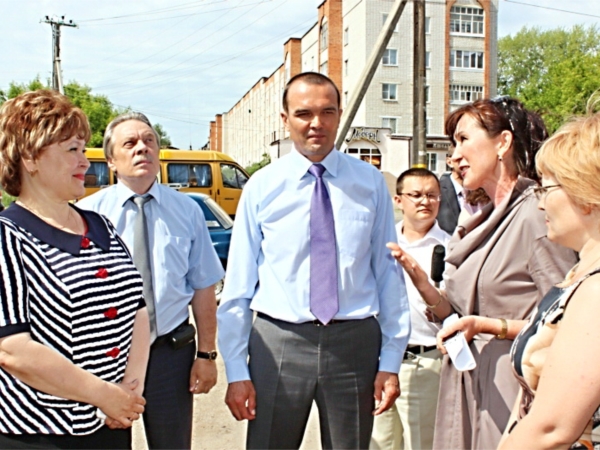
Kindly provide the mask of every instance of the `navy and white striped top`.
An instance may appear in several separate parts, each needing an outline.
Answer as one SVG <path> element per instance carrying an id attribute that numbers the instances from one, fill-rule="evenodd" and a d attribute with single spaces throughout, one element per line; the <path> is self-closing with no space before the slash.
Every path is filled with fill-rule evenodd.
<path id="1" fill-rule="evenodd" d="M 108 220 L 98 214 L 73 207 L 83 216 L 89 228 L 85 237 L 68 233 L 53 227 L 16 203 L 0 214 L 0 337 L 28 331 L 32 339 L 50 347 L 75 364 L 106 381 L 118 383 L 123 377 L 131 344 L 134 318 L 138 309 L 144 306 L 142 281 L 125 246 Z M 97 418 L 95 406 L 49 395 L 28 386 L 0 368 L 0 433 L 29 434 L 60 434 L 83 435 L 93 433 L 104 424 Z"/>

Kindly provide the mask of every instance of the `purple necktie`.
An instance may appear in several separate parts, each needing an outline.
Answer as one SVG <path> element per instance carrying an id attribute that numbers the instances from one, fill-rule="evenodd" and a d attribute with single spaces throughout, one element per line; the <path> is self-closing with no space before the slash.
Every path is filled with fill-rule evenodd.
<path id="1" fill-rule="evenodd" d="M 319 321 L 324 324 L 328 324 L 339 310 L 338 295 L 338 277 L 336 243 L 333 213 L 330 199 L 322 178 L 325 168 L 319 164 L 313 164 L 307 171 L 317 179 L 315 185 L 311 201 L 310 220 L 310 310 Z"/>

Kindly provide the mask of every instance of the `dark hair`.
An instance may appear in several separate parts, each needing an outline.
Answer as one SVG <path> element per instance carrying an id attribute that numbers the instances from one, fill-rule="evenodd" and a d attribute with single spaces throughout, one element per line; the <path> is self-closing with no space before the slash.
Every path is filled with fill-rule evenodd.
<path id="1" fill-rule="evenodd" d="M 431 171 L 427 169 L 421 168 L 411 168 L 401 173 L 397 179 L 396 190 L 396 194 L 399 195 L 402 193 L 404 180 L 408 177 L 420 177 L 424 178 L 426 177 L 430 177 L 435 179 L 439 189 L 440 186 L 438 177 Z"/>
<path id="2" fill-rule="evenodd" d="M 481 99 L 469 104 L 464 105 L 450 114 L 445 123 L 445 131 L 454 146 L 455 144 L 454 135 L 458 123 L 465 114 L 470 115 L 487 133 L 490 138 L 496 137 L 503 131 L 510 131 L 513 136 L 513 156 L 518 174 L 531 179 L 539 180 L 535 166 L 535 155 L 548 135 L 546 128 L 541 117 L 536 113 L 526 109 L 520 101 L 509 97 L 499 97 L 492 99 Z"/>
<path id="3" fill-rule="evenodd" d="M 302 81 L 308 84 L 316 85 L 320 85 L 329 84 L 333 87 L 336 93 L 337 99 L 337 105 L 339 109 L 341 105 L 341 99 L 339 90 L 333 81 L 328 77 L 322 74 L 315 72 L 304 72 L 298 74 L 294 76 L 287 82 L 283 93 L 282 102 L 283 110 L 288 113 L 288 103 L 287 98 L 289 89 L 294 82 L 298 81 Z"/>

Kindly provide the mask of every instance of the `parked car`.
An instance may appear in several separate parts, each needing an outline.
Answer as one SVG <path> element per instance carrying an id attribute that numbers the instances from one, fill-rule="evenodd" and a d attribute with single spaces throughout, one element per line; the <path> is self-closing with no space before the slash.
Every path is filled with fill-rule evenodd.
<path id="1" fill-rule="evenodd" d="M 220 205 L 215 202 L 210 196 L 200 193 L 184 192 L 200 206 L 204 214 L 212 242 L 218 256 L 225 270 L 227 266 L 227 260 L 232 233 L 233 221 Z M 220 301 L 220 297 L 223 289 L 223 279 L 215 287 L 215 293 L 217 297 L 217 301 Z"/>

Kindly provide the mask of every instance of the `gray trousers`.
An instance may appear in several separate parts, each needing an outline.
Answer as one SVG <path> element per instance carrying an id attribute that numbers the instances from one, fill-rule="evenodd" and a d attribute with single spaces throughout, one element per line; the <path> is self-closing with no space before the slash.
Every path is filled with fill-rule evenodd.
<path id="1" fill-rule="evenodd" d="M 326 449 L 368 448 L 373 425 L 374 393 L 374 382 L 377 371 L 381 344 L 381 332 L 378 321 L 374 318 L 336 323 L 326 326 L 317 326 L 311 323 L 293 324 L 260 315 L 254 322 L 249 341 L 250 375 L 256 391 L 256 418 L 248 423 L 247 448 L 252 449 L 283 449 L 298 448 L 302 441 L 313 400 L 317 403 L 319 413 L 322 447 Z"/>

